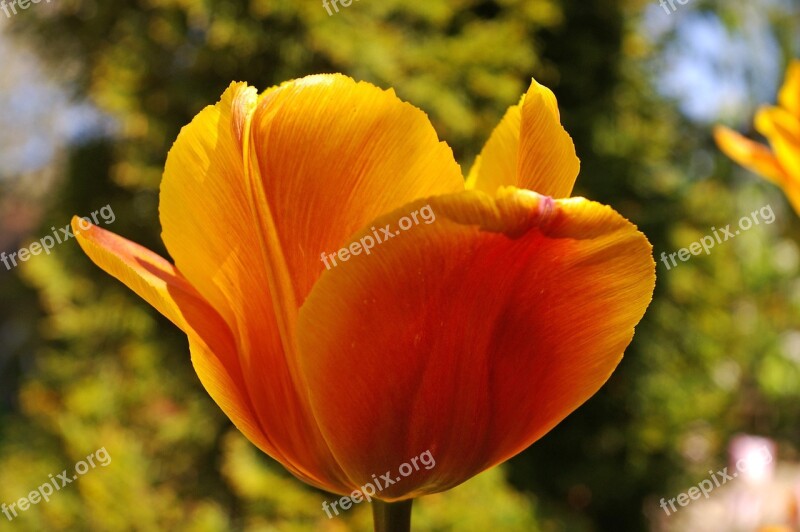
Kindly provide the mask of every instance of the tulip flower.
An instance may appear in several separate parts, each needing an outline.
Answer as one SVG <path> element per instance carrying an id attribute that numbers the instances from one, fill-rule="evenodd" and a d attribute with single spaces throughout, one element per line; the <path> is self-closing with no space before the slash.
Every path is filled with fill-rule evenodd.
<path id="1" fill-rule="evenodd" d="M 95 263 L 137 293 L 187 334 L 193 365 L 206 390 L 234 424 L 255 445 L 307 484 L 336 494 L 371 499 L 379 530 L 407 528 L 413 498 L 447 490 L 523 451 L 596 393 L 617 366 L 652 297 L 655 270 L 651 245 L 635 226 L 609 207 L 570 195 L 580 167 L 572 140 L 562 127 L 554 94 L 534 81 L 520 103 L 510 108 L 482 151 L 466 182 L 448 146 L 440 141 L 425 114 L 388 91 L 339 75 L 317 75 L 285 83 L 260 94 L 244 83 L 232 83 L 216 105 L 205 108 L 182 130 L 168 156 L 160 192 L 161 235 L 174 264 L 136 244 L 95 226 L 79 232 L 79 243 Z M 435 467 L 418 467 L 422 453 L 435 462 Z"/>
<path id="2" fill-rule="evenodd" d="M 796 212 L 800 215 L 800 60 L 795 60 L 789 66 L 785 82 L 778 95 L 778 106 L 764 106 L 758 112 L 755 119 L 755 129 L 768 140 L 771 148 L 748 139 L 726 127 L 718 126 L 714 132 L 716 141 L 720 149 L 734 161 L 780 186 L 788 198 Z"/>

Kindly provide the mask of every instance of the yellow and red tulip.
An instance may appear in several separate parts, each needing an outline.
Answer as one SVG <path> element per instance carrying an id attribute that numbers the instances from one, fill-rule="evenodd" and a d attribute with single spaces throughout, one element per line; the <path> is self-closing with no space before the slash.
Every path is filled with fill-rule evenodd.
<path id="1" fill-rule="evenodd" d="M 437 467 L 415 473 L 375 496 L 385 501 L 399 501 L 449 489 L 526 449 L 599 390 L 615 369 L 650 301 L 654 286 L 653 250 L 644 235 L 611 208 L 580 198 L 569 198 L 580 166 L 571 139 L 562 127 L 554 94 L 534 81 L 520 103 L 510 109 L 489 140 L 465 183 L 448 145 L 440 142 L 425 114 L 388 91 L 339 75 L 317 75 L 285 83 L 260 94 L 243 83 L 233 83 L 216 105 L 205 108 L 181 132 L 168 157 L 159 196 L 162 237 L 175 265 L 146 249 L 95 226 L 77 236 L 82 247 L 94 262 L 133 290 L 187 333 L 194 368 L 209 394 L 248 439 L 306 483 L 339 494 L 349 494 L 379 474 L 429 449 Z M 435 213 L 436 223 L 422 224 L 364 255 L 327 270 L 320 258 L 426 205 Z"/>
<path id="2" fill-rule="evenodd" d="M 714 131 L 716 141 L 721 150 L 734 161 L 780 186 L 790 201 L 796 212 L 800 215 L 800 60 L 795 60 L 789 66 L 784 84 L 778 95 L 778 106 L 764 106 L 758 112 L 755 119 L 755 129 L 768 140 L 771 148 L 748 139 L 727 127 L 719 126 Z"/>

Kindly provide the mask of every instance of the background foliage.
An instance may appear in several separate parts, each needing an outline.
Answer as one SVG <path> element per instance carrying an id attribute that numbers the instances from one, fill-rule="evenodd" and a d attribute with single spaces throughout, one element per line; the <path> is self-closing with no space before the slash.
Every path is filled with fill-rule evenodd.
<path id="1" fill-rule="evenodd" d="M 4 22 L 6 48 L 0 56 L 0 70 L 8 74 L 0 88 L 5 152 L 0 151 L 0 250 L 13 251 L 79 215 L 111 204 L 117 217 L 111 229 L 167 256 L 159 237 L 156 194 L 166 154 L 178 131 L 204 106 L 214 102 L 233 79 L 263 88 L 310 73 L 339 71 L 387 88 L 425 110 L 465 170 L 507 107 L 516 102 L 533 76 L 556 91 L 566 128 L 574 138 L 583 166 L 576 193 L 611 205 L 640 226 L 659 252 L 672 252 L 768 203 L 778 219 L 669 271 L 659 262 L 657 295 L 618 371 L 597 396 L 522 455 L 446 494 L 422 499 L 414 510 L 418 530 L 641 530 L 660 527 L 658 499 L 683 491 L 726 462 L 726 445 L 733 433 L 757 433 L 777 440 L 782 460 L 795 460 L 800 436 L 799 224 L 779 191 L 726 161 L 711 144 L 709 122 L 685 109 L 687 96 L 705 88 L 691 76 L 663 77 L 678 70 L 675 59 L 705 52 L 703 41 L 682 33 L 700 20 L 717 27 L 725 39 L 751 40 L 756 10 L 773 47 L 712 61 L 721 77 L 733 71 L 732 61 L 744 68 L 744 105 L 721 107 L 715 117 L 745 130 L 759 97 L 773 98 L 782 68 L 800 49 L 797 6 L 765 0 L 739 5 L 697 0 L 668 16 L 657 4 L 636 0 L 361 0 L 331 17 L 319 3 L 284 0 L 61 0 L 38 4 Z M 319 507 L 329 496 L 301 485 L 243 439 L 203 391 L 189 363 L 185 337 L 148 306 L 93 266 L 72 242 L 9 273 L 0 267 L 0 500 L 10 503 L 102 445 L 112 457 L 112 465 L 89 473 L 45 504 L 34 507 L 10 524 L 18 530 L 369 530 L 369 509 L 363 505 L 340 519 L 328 520 Z M 68 114 L 66 121 L 93 124 L 67 140 L 50 139 L 32 167 L 17 169 L 8 162 L 31 117 L 54 115 L 74 106 L 97 111 Z M 39 57 L 42 82 L 62 96 L 12 80 L 22 67 L 11 52 Z M 760 75 L 767 59 L 774 65 L 769 78 Z"/>

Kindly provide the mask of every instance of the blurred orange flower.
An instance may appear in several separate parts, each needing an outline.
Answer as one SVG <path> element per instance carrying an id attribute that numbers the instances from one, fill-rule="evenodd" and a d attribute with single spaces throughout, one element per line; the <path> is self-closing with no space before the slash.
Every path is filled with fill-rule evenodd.
<path id="1" fill-rule="evenodd" d="M 580 198 L 569 198 L 580 166 L 571 139 L 562 127 L 554 94 L 534 81 L 520 103 L 509 110 L 477 160 L 466 184 L 448 146 L 439 141 L 425 114 L 388 91 L 338 75 L 317 75 L 285 83 L 260 94 L 244 83 L 232 83 L 217 105 L 205 108 L 181 132 L 168 156 L 160 193 L 161 234 L 175 265 L 140 246 L 95 226 L 77 236 L 82 247 L 95 263 L 132 289 L 187 333 L 194 367 L 210 395 L 247 438 L 304 482 L 335 493 L 348 494 L 378 475 L 429 449 L 437 467 L 419 471 L 375 496 L 390 502 L 446 490 L 524 450 L 592 396 L 614 371 L 650 301 L 654 286 L 653 250 L 644 235 L 611 208 Z M 329 270 L 319 258 L 427 206 L 437 218 Z"/>
<path id="2" fill-rule="evenodd" d="M 755 119 L 755 129 L 768 140 L 772 149 L 748 139 L 726 127 L 718 126 L 714 132 L 716 141 L 721 150 L 736 162 L 772 181 L 783 189 L 796 212 L 800 215 L 800 60 L 795 60 L 789 65 L 785 82 L 778 95 L 778 107 L 764 106 L 758 112 Z"/>

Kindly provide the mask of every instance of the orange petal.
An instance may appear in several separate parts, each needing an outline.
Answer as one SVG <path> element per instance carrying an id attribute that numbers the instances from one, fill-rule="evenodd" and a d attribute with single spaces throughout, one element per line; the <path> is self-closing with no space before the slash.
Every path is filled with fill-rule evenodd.
<path id="1" fill-rule="evenodd" d="M 266 440 L 247 398 L 239 392 L 243 388 L 241 375 L 231 334 L 219 316 L 187 282 L 171 264 L 146 248 L 93 225 L 84 231 L 79 225 L 80 219 L 76 217 L 72 222 L 73 231 L 82 248 L 92 261 L 109 274 L 122 282 L 184 331 L 189 337 L 192 348 L 193 363 L 201 380 L 211 396 L 234 423 L 252 442 L 269 454 L 274 454 L 275 450 Z"/>
<path id="2" fill-rule="evenodd" d="M 778 97 L 779 104 L 797 118 L 800 119 L 800 60 L 793 60 L 790 64 L 787 70 L 785 82 L 780 90 Z"/>
<path id="3" fill-rule="evenodd" d="M 574 145 L 571 138 L 561 125 L 556 98 L 550 90 L 533 80 L 528 91 L 519 104 L 510 108 L 491 136 L 474 165 L 467 182 L 467 188 L 478 190 L 494 195 L 500 186 L 514 186 L 557 198 L 569 197 L 580 169 L 580 162 L 576 155 Z"/>
<path id="4" fill-rule="evenodd" d="M 265 453 L 282 463 L 291 473 L 304 482 L 324 490 L 342 493 L 348 492 L 351 488 L 343 484 L 332 484 L 295 466 L 292 461 L 284 455 L 281 449 L 286 447 L 279 443 L 275 444 L 270 436 L 270 431 L 262 428 L 254 412 L 256 408 L 243 392 L 246 388 L 240 373 L 234 379 L 223 362 L 224 357 L 235 359 L 236 353 L 232 340 L 228 345 L 216 345 L 212 348 L 190 337 L 189 340 L 193 366 L 202 384 L 209 394 L 242 434 Z"/>
<path id="5" fill-rule="evenodd" d="M 106 230 L 100 228 L 77 217 L 72 218 L 72 229 L 79 244 L 92 261 L 108 273 L 122 282 L 187 334 L 198 334 L 184 316 L 185 309 L 194 309 L 193 314 L 201 315 L 215 312 L 170 263 L 158 255 L 143 247 Z M 82 225 L 89 226 L 85 230 Z"/>
<path id="6" fill-rule="evenodd" d="M 233 83 L 217 105 L 205 108 L 181 132 L 169 154 L 161 187 L 160 210 L 164 241 L 179 270 L 204 298 L 218 311 L 232 332 L 244 382 L 241 392 L 251 398 L 260 424 L 267 431 L 274 450 L 270 454 L 290 469 L 333 491 L 342 491 L 346 480 L 323 439 L 310 412 L 308 401 L 292 369 L 293 364 L 282 343 L 265 262 L 259 250 L 262 244 L 252 209 L 244 171 L 246 132 L 258 98 L 255 90 L 241 83 Z"/>
<path id="7" fill-rule="evenodd" d="M 447 489 L 524 450 L 594 394 L 613 372 L 650 300 L 654 285 L 654 265 L 648 240 L 614 210 L 581 198 L 556 200 L 518 189 L 503 189 L 496 200 L 483 193 L 472 191 L 428 200 L 436 221 L 417 225 L 324 273 L 301 310 L 298 326 L 302 365 L 308 381 L 314 410 L 335 456 L 358 485 L 370 480 L 373 473 L 396 472 L 401 464 L 429 449 L 436 461 L 434 469 L 422 469 L 378 493 L 380 498 L 394 500 Z M 374 222 L 376 227 L 398 227 L 399 219 L 425 207 L 420 200 Z"/>

